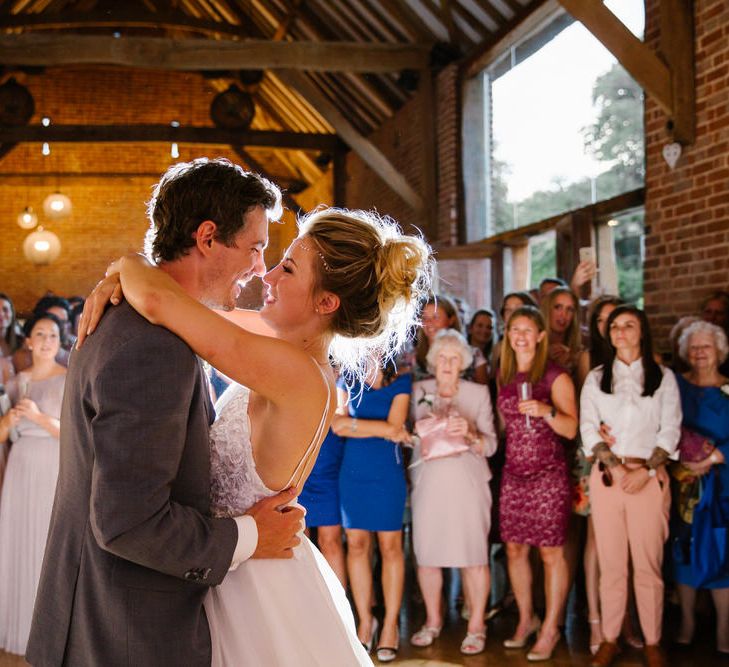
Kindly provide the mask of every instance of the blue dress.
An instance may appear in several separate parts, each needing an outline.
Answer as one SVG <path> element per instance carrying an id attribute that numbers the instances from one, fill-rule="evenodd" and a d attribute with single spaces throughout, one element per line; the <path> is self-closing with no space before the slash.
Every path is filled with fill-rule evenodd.
<path id="1" fill-rule="evenodd" d="M 689 382 L 680 375 L 676 375 L 680 393 L 683 415 L 683 426 L 712 440 L 728 462 L 729 460 L 729 395 L 725 394 L 717 387 L 700 387 Z M 690 564 L 683 564 L 674 562 L 675 581 L 695 588 L 694 575 Z M 722 495 L 729 495 L 729 466 L 725 463 L 714 467 L 718 469 L 721 482 Z M 703 587 L 712 589 L 729 588 L 729 577 L 724 577 Z"/>
<path id="2" fill-rule="evenodd" d="M 315 464 L 298 498 L 299 504 L 306 508 L 305 522 L 308 527 L 332 526 L 341 524 L 341 514 L 339 492 L 339 476 L 344 450 L 344 438 L 336 434 L 330 429 L 322 444 Z"/>
<path id="3" fill-rule="evenodd" d="M 406 497 L 406 485 L 402 453 L 398 444 L 382 438 L 346 438 L 339 482 L 343 524 L 345 528 L 373 531 L 386 531 L 401 530 Z M 411 395 L 412 391 L 412 379 L 409 374 L 400 376 L 387 386 L 377 389 L 356 385 L 352 389 L 352 400 L 349 405 L 349 415 L 360 419 L 387 420 L 394 397 L 401 394 Z M 361 398 L 357 397 L 361 389 Z"/>

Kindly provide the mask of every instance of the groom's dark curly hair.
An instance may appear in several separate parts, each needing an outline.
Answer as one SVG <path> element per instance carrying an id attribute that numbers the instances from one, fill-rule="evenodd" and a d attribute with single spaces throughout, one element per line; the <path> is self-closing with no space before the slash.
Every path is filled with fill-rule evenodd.
<path id="1" fill-rule="evenodd" d="M 217 225 L 217 240 L 229 247 L 234 246 L 234 237 L 245 225 L 245 216 L 252 209 L 260 206 L 266 211 L 269 219 L 277 220 L 281 212 L 281 192 L 272 182 L 258 174 L 248 172 L 224 158 L 212 159 L 200 158 L 189 162 L 176 164 L 168 169 L 154 188 L 152 197 L 148 204 L 148 214 L 150 225 L 145 241 L 145 252 L 155 261 L 173 261 L 187 254 L 188 250 L 195 245 L 194 233 L 202 222 L 210 220 Z"/>

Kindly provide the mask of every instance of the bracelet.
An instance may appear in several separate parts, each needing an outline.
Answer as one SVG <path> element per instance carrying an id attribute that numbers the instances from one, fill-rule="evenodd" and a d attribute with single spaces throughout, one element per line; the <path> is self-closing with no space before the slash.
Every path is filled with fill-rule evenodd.
<path id="1" fill-rule="evenodd" d="M 351 421 L 350 429 L 352 433 L 353 433 L 357 432 L 358 428 L 358 422 L 356 417 L 353 417 Z"/>
<path id="2" fill-rule="evenodd" d="M 557 412 L 556 408 L 552 405 L 550 412 L 546 415 L 544 416 L 544 420 L 548 422 L 550 422 L 557 416 Z"/>

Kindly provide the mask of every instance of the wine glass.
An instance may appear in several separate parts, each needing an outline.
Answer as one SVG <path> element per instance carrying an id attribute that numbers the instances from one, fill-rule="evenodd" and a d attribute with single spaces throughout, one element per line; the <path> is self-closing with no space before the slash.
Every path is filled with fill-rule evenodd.
<path id="1" fill-rule="evenodd" d="M 518 393 L 520 401 L 532 400 L 532 386 L 531 382 L 525 381 L 517 384 Z M 526 424 L 527 428 L 530 428 L 531 424 L 529 415 L 526 415 Z"/>

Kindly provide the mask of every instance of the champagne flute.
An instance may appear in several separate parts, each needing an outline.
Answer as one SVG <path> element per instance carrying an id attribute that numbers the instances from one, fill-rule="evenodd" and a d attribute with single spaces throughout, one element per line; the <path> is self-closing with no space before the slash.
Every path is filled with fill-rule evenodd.
<path id="1" fill-rule="evenodd" d="M 30 386 L 31 382 L 30 378 L 27 374 L 23 373 L 18 375 L 18 381 L 17 379 L 18 388 L 19 400 L 21 400 L 28 397 L 30 392 Z"/>
<path id="2" fill-rule="evenodd" d="M 517 386 L 518 392 L 519 397 L 521 401 L 531 400 L 532 396 L 532 386 L 531 382 L 526 381 L 522 382 L 519 382 Z M 527 428 L 531 428 L 531 424 L 529 415 L 527 413 L 526 418 L 526 424 Z"/>

